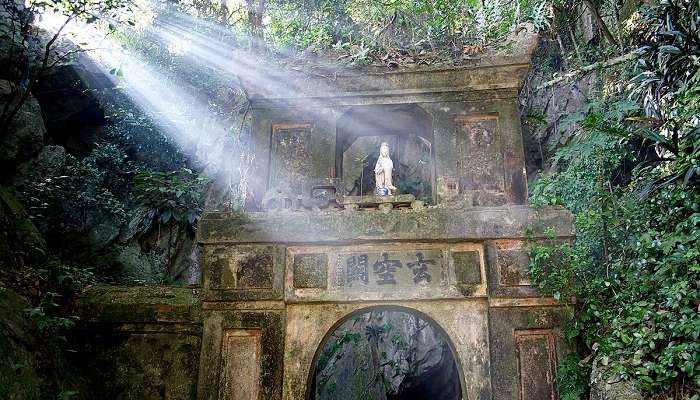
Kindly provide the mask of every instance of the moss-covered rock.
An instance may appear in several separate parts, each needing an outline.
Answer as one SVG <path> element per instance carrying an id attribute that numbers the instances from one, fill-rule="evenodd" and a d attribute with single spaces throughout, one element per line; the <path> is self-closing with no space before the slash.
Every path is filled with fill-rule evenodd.
<path id="1" fill-rule="evenodd" d="M 84 332 L 80 356 L 84 374 L 91 384 L 90 396 L 79 395 L 78 399 L 134 399 L 155 400 L 168 399 L 187 400 L 195 398 L 201 341 L 199 332 L 176 331 L 150 332 L 133 332 L 93 331 L 89 330 Z"/>
<path id="2" fill-rule="evenodd" d="M 138 245 L 135 243 L 127 246 L 115 245 L 110 246 L 107 250 L 107 254 L 110 261 L 118 272 L 118 281 L 122 284 L 157 284 L 161 283 L 164 277 L 164 260 L 154 254 L 145 254 Z"/>
<path id="3" fill-rule="evenodd" d="M 0 187 L 0 263 L 12 265 L 34 264 L 43 263 L 46 259 L 46 243 L 38 230 L 27 214 L 24 208 L 9 190 L 4 187 Z"/>
<path id="4" fill-rule="evenodd" d="M 642 400 L 643 397 L 640 391 L 636 388 L 632 382 L 623 379 L 611 373 L 610 369 L 603 366 L 599 362 L 599 360 L 595 360 L 593 369 L 591 373 L 590 381 L 591 385 L 590 396 L 590 400 Z"/>
<path id="5" fill-rule="evenodd" d="M 24 310 L 29 307 L 29 303 L 11 290 L 0 287 L 0 398 L 9 400 L 20 399 L 41 399 L 42 389 L 46 386 L 38 370 L 40 363 L 39 354 L 36 353 L 38 345 L 36 338 L 37 333 L 34 324 L 28 319 Z"/>
<path id="6" fill-rule="evenodd" d="M 42 118 L 40 105 L 35 98 L 30 96 L 27 100 L 21 107 L 10 124 L 8 130 L 0 140 L 0 145 L 3 150 L 0 154 L 0 165 L 4 167 L 15 167 L 22 162 L 32 158 L 40 152 L 43 146 L 43 137 L 46 130 Z M 4 106 L 5 102 L 0 99 L 0 106 Z"/>

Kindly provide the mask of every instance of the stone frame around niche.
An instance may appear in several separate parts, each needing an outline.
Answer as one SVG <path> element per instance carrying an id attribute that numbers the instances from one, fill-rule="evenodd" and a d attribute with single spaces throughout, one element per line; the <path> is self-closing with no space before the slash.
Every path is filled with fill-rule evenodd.
<path id="1" fill-rule="evenodd" d="M 311 166 L 304 164 L 310 161 L 311 145 L 311 140 L 314 130 L 314 124 L 310 121 L 304 121 L 294 122 L 276 122 L 271 125 L 269 150 L 268 157 L 268 173 L 266 184 L 268 190 L 272 188 L 281 188 L 289 191 L 293 193 L 303 194 L 310 189 L 313 182 L 308 182 L 306 174 Z M 306 154 L 291 154 L 281 151 L 280 146 L 286 145 L 279 136 L 289 131 L 291 136 L 287 139 L 296 139 L 300 143 L 291 143 L 290 146 L 297 144 L 292 150 L 299 150 L 300 146 Z M 288 156 L 285 164 L 296 163 L 295 165 L 283 165 L 286 161 L 281 156 Z M 305 132 L 300 136 L 294 132 Z M 301 175 L 296 178 L 290 175 Z M 300 187 L 296 188 L 296 184 L 300 184 Z M 292 186 L 288 183 L 292 181 Z M 293 170 L 289 170 L 290 166 Z"/>
<path id="2" fill-rule="evenodd" d="M 226 388 L 221 386 L 225 367 L 231 360 L 226 359 L 227 344 L 225 340 L 226 334 L 237 333 L 241 337 L 247 336 L 255 339 L 255 349 L 253 353 L 249 351 L 242 357 L 237 355 L 238 361 L 258 364 L 252 366 L 252 370 L 258 369 L 260 373 L 257 378 L 243 384 L 256 387 L 250 392 L 257 395 L 250 400 L 281 400 L 282 396 L 284 337 L 286 321 L 286 314 L 283 307 L 268 304 L 268 308 L 247 307 L 243 304 L 236 307 L 225 306 L 219 307 L 214 305 L 209 309 L 202 310 L 204 322 L 199 372 L 197 400 L 232 400 L 238 397 L 226 397 Z"/>

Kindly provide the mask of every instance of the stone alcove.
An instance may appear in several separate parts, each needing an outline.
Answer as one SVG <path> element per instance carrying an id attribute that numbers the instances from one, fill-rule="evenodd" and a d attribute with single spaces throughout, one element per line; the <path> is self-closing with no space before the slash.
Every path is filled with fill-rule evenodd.
<path id="1" fill-rule="evenodd" d="M 389 144 L 394 165 L 394 183 L 399 189 L 399 193 L 412 194 L 417 198 L 434 204 L 435 163 L 434 141 L 431 115 L 418 105 L 412 104 L 401 105 L 375 105 L 350 107 L 336 122 L 335 167 L 339 178 L 341 178 L 343 195 L 372 195 L 375 187 L 373 170 L 377 159 L 380 143 L 385 142 Z"/>

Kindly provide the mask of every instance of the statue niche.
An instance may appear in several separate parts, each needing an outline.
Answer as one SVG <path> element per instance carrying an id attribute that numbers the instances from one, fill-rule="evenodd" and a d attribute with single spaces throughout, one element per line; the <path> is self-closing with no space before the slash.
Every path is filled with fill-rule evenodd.
<path id="1" fill-rule="evenodd" d="M 342 183 L 339 188 L 339 194 L 346 196 L 381 196 L 412 195 L 415 199 L 428 203 L 434 203 L 433 195 L 434 167 L 432 143 L 432 126 L 430 116 L 418 106 L 354 106 L 338 120 L 336 144 L 336 169 Z"/>

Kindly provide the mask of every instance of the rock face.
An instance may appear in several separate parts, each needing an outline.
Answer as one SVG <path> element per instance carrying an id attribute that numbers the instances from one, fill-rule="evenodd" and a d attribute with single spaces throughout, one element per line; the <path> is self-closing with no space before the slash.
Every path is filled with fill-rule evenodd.
<path id="1" fill-rule="evenodd" d="M 314 394 L 317 400 L 345 399 L 390 400 L 428 398 L 438 400 L 455 400 L 460 398 L 459 380 L 454 359 L 444 338 L 430 323 L 415 315 L 397 311 L 372 311 L 349 319 L 338 328 L 327 341 L 317 361 Z"/>
<path id="2" fill-rule="evenodd" d="M 3 150 L 0 154 L 0 167 L 6 168 L 15 166 L 37 155 L 41 150 L 43 146 L 45 129 L 44 123 L 41 117 L 41 108 L 36 99 L 30 96 L 20 109 L 10 125 L 8 132 L 4 132 L 0 137 L 0 145 Z M 0 96 L 0 108 L 4 107 L 6 103 Z"/>
<path id="3" fill-rule="evenodd" d="M 520 97 L 523 125 L 523 136 L 527 171 L 529 182 L 536 176 L 538 171 L 548 168 L 544 163 L 549 157 L 554 149 L 568 142 L 577 125 L 566 122 L 571 115 L 581 111 L 586 103 L 598 86 L 598 78 L 594 72 L 576 79 L 562 81 L 556 84 L 542 87 L 553 75 L 543 69 L 534 69 L 530 75 Z M 536 57 L 540 58 L 542 64 L 561 64 L 561 56 L 553 50 L 558 47 L 554 44 L 544 41 L 536 50 Z"/>
<path id="4" fill-rule="evenodd" d="M 594 362 L 594 367 L 591 373 L 590 384 L 591 382 L 590 395 L 590 400 L 643 400 L 643 397 L 638 389 L 630 382 L 622 379 L 618 376 L 608 376 L 608 371 L 596 362 Z"/>
<path id="5" fill-rule="evenodd" d="M 61 173 L 66 163 L 66 152 L 64 148 L 60 146 L 50 145 L 44 147 L 36 158 L 24 163 L 18 167 L 17 171 L 13 178 L 12 185 L 19 190 L 23 189 L 24 185 L 34 182 L 40 182 L 42 178 L 59 176 Z"/>
<path id="6" fill-rule="evenodd" d="M 0 265 L 9 265 L 13 266 L 20 265 L 40 263 L 44 261 L 46 257 L 46 244 L 39 231 L 30 219 L 22 206 L 12 194 L 7 189 L 0 187 L 0 231 Z"/>
<path id="7" fill-rule="evenodd" d="M 0 76 L 4 77 L 10 72 L 12 63 L 16 54 L 13 50 L 13 46 L 21 46 L 21 42 L 23 38 L 19 35 L 13 35 L 13 32 L 17 32 L 21 30 L 22 25 L 27 16 L 24 1 L 18 0 L 12 0 L 8 1 L 4 1 L 0 3 Z"/>

